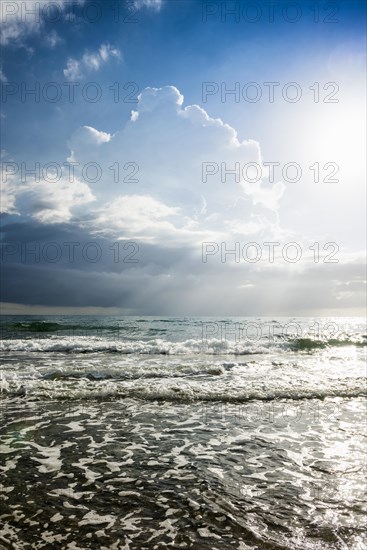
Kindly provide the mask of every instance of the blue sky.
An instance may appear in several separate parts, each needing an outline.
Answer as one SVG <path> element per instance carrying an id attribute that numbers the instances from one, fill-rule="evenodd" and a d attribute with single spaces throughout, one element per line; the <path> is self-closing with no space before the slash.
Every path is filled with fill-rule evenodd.
<path id="1" fill-rule="evenodd" d="M 365 165 L 362 161 L 365 150 L 364 103 L 365 85 L 365 3 L 360 1 L 273 3 L 273 22 L 268 2 L 173 0 L 42 2 L 2 1 L 1 74 L 3 264 L 5 279 L 2 298 L 6 312 L 86 312 L 154 314 L 295 314 L 359 314 L 364 302 Z M 221 257 L 222 243 L 229 248 L 249 242 L 258 242 L 264 256 L 257 264 L 236 256 Z M 66 255 L 64 242 L 90 243 L 99 243 L 103 252 L 97 262 L 86 260 L 81 253 L 72 263 Z M 22 176 L 38 162 L 41 167 L 54 162 L 63 169 L 57 183 Z M 114 243 L 132 243 L 138 247 L 137 263 L 110 262 Z M 241 168 L 247 163 L 264 164 L 276 163 L 273 182 L 263 166 L 260 181 L 246 180 Z M 283 246 L 296 241 L 303 252 L 299 262 L 284 261 Z M 57 244 L 62 256 L 55 262 L 41 256 L 49 242 Z M 90 162 L 99 165 L 102 175 L 96 183 L 81 169 Z M 223 183 L 222 166 L 233 168 L 238 162 L 241 169 L 239 180 L 227 174 Z M 265 242 L 280 242 L 273 263 L 265 252 Z M 135 182 L 114 181 L 116 162 L 120 168 L 120 179 L 135 171 Z M 40 247 L 40 258 L 21 255 L 25 246 Z M 294 163 L 302 170 L 299 180 L 293 181 L 294 167 L 284 174 L 283 167 Z M 203 168 L 209 164 L 220 168 L 203 183 Z M 203 243 L 212 243 L 213 253 L 203 262 Z M 39 101 L 21 91 L 39 87 Z M 324 262 L 324 256 L 334 249 L 338 262 Z M 323 256 L 316 262 L 312 245 L 317 242 Z M 97 102 L 84 94 L 98 91 L 102 95 Z M 70 163 L 77 163 L 74 181 L 70 181 Z M 76 93 L 73 103 L 68 99 L 70 85 Z M 40 8 L 39 17 L 24 11 Z M 270 84 L 274 83 L 274 100 L 270 102 Z M 237 95 L 224 93 L 235 88 Z"/>

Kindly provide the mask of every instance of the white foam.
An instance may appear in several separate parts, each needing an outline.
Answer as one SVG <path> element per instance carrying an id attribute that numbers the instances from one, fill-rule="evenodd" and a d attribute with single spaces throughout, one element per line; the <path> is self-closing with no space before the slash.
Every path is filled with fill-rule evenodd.
<path id="1" fill-rule="evenodd" d="M 78 522 L 79 526 L 88 525 L 96 525 L 106 523 L 108 524 L 107 528 L 111 528 L 114 524 L 116 522 L 116 518 L 112 515 L 103 515 L 105 516 L 100 515 L 96 512 L 93 509 L 86 514 L 84 515 L 82 520 Z"/>
<path id="2" fill-rule="evenodd" d="M 203 528 L 198 528 L 198 532 L 201 537 L 205 538 L 212 537 L 220 540 L 221 537 L 210 531 L 209 530 L 209 529 L 205 527 Z"/>
<path id="3" fill-rule="evenodd" d="M 51 520 L 49 521 L 54 522 L 58 522 L 62 520 L 63 518 L 63 516 L 59 513 L 57 513 L 49 519 Z"/>
<path id="4" fill-rule="evenodd" d="M 88 352 L 118 352 L 123 354 L 174 355 L 198 354 L 217 355 L 239 355 L 255 353 L 262 353 L 267 351 L 266 347 L 255 344 L 234 342 L 228 340 L 212 339 L 205 341 L 198 339 L 190 339 L 180 342 L 174 342 L 161 339 L 126 341 L 116 341 L 94 337 L 79 337 L 65 338 L 55 336 L 36 340 L 21 339 L 4 340 L 0 342 L 0 351 L 35 352 L 71 352 L 75 353 Z"/>
<path id="5" fill-rule="evenodd" d="M 42 459 L 32 455 L 31 459 L 38 462 L 42 465 L 38 469 L 40 473 L 48 473 L 61 470 L 62 462 L 60 459 L 61 450 L 62 446 L 46 447 L 39 445 L 34 442 L 28 442 L 29 445 L 37 449 L 39 453 L 46 458 Z"/>

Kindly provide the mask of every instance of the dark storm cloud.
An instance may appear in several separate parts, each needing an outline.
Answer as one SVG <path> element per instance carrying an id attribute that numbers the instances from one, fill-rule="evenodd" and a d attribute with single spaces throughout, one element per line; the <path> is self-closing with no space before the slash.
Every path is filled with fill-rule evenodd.
<path id="1" fill-rule="evenodd" d="M 47 225 L 30 222 L 9 224 L 3 228 L 2 246 L 3 279 L 2 302 L 55 307 L 98 307 L 127 309 L 138 314 L 189 315 L 280 315 L 311 314 L 315 309 L 324 310 L 346 307 L 358 307 L 364 296 L 364 267 L 362 262 L 354 261 L 330 264 L 322 263 L 293 264 L 293 270 L 288 263 L 236 263 L 229 257 L 227 262 L 222 262 L 220 256 L 209 258 L 207 263 L 202 263 L 201 248 L 184 246 L 173 248 L 158 244 L 137 243 L 139 247 L 135 254 L 136 263 L 123 261 L 132 249 L 122 250 L 120 261 L 115 261 L 116 242 L 104 237 L 97 236 L 70 224 Z M 76 243 L 74 261 L 70 261 L 68 248 L 65 243 Z M 47 261 L 47 255 L 52 255 L 58 248 L 62 253 L 58 261 Z M 90 261 L 97 249 L 102 254 L 98 261 Z M 22 256 L 22 247 L 31 252 Z M 119 247 L 132 241 L 120 241 Z M 89 251 L 86 256 L 82 254 L 83 249 Z"/>

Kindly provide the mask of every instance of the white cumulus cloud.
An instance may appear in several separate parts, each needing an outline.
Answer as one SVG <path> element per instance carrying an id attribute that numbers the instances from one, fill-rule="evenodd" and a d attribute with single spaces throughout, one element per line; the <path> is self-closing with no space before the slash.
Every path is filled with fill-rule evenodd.
<path id="1" fill-rule="evenodd" d="M 147 88 L 140 93 L 134 113 L 121 130 L 113 134 L 90 126 L 77 128 L 68 141 L 70 152 L 67 162 L 73 165 L 73 179 L 68 178 L 68 167 L 63 168 L 61 177 L 55 182 L 29 182 L 25 184 L 9 179 L 7 207 L 9 212 L 19 211 L 45 223 L 73 220 L 89 230 L 120 238 L 134 238 L 151 243 L 174 242 L 197 246 L 200 242 L 250 235 L 273 234 L 277 232 L 279 202 L 284 192 L 284 186 L 280 181 L 272 184 L 266 181 L 253 182 L 229 176 L 226 182 L 222 180 L 220 166 L 225 165 L 229 170 L 237 163 L 261 163 L 260 144 L 252 139 L 240 141 L 235 129 L 218 118 L 214 118 L 198 105 L 184 105 L 184 97 L 175 86 L 167 86 L 162 88 Z M 208 162 L 217 172 L 205 178 L 202 169 Z M 100 47 L 104 57 L 113 49 Z M 91 173 L 84 169 L 90 162 L 93 166 Z M 92 179 L 97 169 L 98 177 Z"/>
<path id="2" fill-rule="evenodd" d="M 137 106 L 125 127 L 113 135 L 88 126 L 77 129 L 69 140 L 72 160 L 82 166 L 93 161 L 98 162 L 101 167 L 102 179 L 91 186 L 100 206 L 94 212 L 97 228 L 103 227 L 149 241 L 161 239 L 163 232 L 167 231 L 178 240 L 184 239 L 188 242 L 202 241 L 204 236 L 225 237 L 229 232 L 238 233 L 239 226 L 254 234 L 254 229 L 263 230 L 267 220 L 269 226 L 277 221 L 276 213 L 285 188 L 283 183 L 255 182 L 246 181 L 243 176 L 237 181 L 229 176 L 226 182 L 222 182 L 219 168 L 224 164 L 229 168 L 238 163 L 261 163 L 261 152 L 259 143 L 251 139 L 240 141 L 235 129 L 218 118 L 213 118 L 198 105 L 184 106 L 184 97 L 174 85 L 161 88 L 147 88 L 140 93 Z M 207 162 L 219 167 L 215 176 L 203 179 L 203 166 Z M 255 223 L 253 216 L 263 220 Z"/>

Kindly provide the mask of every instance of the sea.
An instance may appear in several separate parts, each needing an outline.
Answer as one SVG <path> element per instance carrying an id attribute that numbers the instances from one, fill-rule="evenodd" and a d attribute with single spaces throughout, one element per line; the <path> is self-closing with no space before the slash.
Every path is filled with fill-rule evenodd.
<path id="1" fill-rule="evenodd" d="M 0 549 L 114 549 L 135 550 L 168 548 L 262 550 L 366 550 L 366 352 L 367 330 L 364 318 L 318 317 L 313 318 L 61 316 L 1 316 L 0 321 Z"/>

